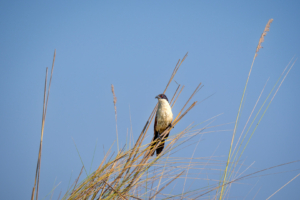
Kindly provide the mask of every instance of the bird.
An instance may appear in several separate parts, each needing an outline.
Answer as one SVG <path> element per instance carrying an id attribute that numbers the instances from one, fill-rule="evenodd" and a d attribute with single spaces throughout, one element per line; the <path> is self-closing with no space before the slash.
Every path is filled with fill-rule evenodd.
<path id="1" fill-rule="evenodd" d="M 154 128 L 154 136 L 151 145 L 151 151 L 156 145 L 160 141 L 156 139 L 159 138 L 162 140 L 160 144 L 157 148 L 156 150 L 156 154 L 157 156 L 161 153 L 164 148 L 164 145 L 165 141 L 169 135 L 169 133 L 162 139 L 161 135 L 167 128 L 172 126 L 173 115 L 171 107 L 165 94 L 160 94 L 154 97 L 158 99 L 158 106 L 155 119 Z M 155 151 L 153 151 L 151 155 L 152 156 L 154 155 Z"/>

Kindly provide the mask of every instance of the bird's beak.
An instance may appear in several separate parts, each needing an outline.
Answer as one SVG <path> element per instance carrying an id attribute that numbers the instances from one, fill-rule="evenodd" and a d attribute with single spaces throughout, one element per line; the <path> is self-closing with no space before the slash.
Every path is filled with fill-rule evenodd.
<path id="1" fill-rule="evenodd" d="M 159 95 L 154 98 L 160 99 Z"/>

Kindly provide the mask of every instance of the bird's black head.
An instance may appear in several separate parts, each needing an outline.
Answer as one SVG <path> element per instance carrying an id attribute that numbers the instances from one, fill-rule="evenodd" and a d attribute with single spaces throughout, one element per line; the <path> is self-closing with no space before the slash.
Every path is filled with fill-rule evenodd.
<path id="1" fill-rule="evenodd" d="M 158 95 L 154 98 L 160 99 L 164 99 L 168 101 L 168 99 L 165 94 L 160 94 Z"/>

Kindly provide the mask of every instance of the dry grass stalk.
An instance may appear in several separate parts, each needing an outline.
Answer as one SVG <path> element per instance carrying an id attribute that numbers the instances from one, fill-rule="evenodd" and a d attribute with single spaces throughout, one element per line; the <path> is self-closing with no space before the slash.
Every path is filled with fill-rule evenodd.
<path id="1" fill-rule="evenodd" d="M 259 50 L 264 47 L 261 46 L 261 45 L 264 40 L 264 38 L 269 30 L 270 26 L 271 22 L 272 24 L 273 19 L 270 19 L 266 25 L 264 30 L 260 38 L 255 54 L 254 58 L 256 58 L 257 55 Z"/>
<path id="2" fill-rule="evenodd" d="M 172 105 L 172 103 L 181 85 L 179 84 L 170 102 L 168 103 L 171 105 Z M 173 106 L 171 106 L 171 107 L 172 107 Z"/>
<path id="3" fill-rule="evenodd" d="M 80 172 L 79 175 L 75 181 L 74 187 L 72 191 L 73 192 L 76 187 L 76 186 L 81 175 L 83 171 L 84 167 L 82 167 Z"/>
<path id="4" fill-rule="evenodd" d="M 178 61 L 174 69 L 170 79 L 169 80 L 169 81 L 163 93 L 165 94 L 166 91 L 169 85 L 172 81 L 177 72 L 181 65 L 188 55 L 188 51 L 181 61 L 180 62 L 180 58 Z"/>
<path id="5" fill-rule="evenodd" d="M 52 79 L 53 71 L 55 60 L 56 55 L 56 51 L 55 49 L 54 53 L 52 66 L 49 84 L 48 87 L 48 94 L 47 91 L 47 84 L 48 68 L 46 68 L 46 73 L 44 91 L 43 109 L 42 118 L 41 136 L 40 143 L 38 157 L 37 165 L 36 169 L 36 173 L 35 177 L 34 186 L 32 191 L 31 200 L 34 200 L 34 195 L 36 192 L 36 199 L 38 199 L 39 185 L 40 172 L 41 164 L 41 160 L 42 146 L 43 140 L 44 128 L 46 116 L 47 109 L 49 96 L 50 92 L 51 83 Z M 47 93 L 47 97 L 46 95 Z"/>
<path id="6" fill-rule="evenodd" d="M 184 86 L 182 86 L 180 91 L 179 92 L 172 105 L 170 106 L 173 108 L 177 100 L 181 93 L 184 88 Z M 173 98 L 174 98 L 177 92 L 177 89 L 176 91 Z M 173 101 L 169 102 L 172 103 L 172 102 Z"/>
<path id="7" fill-rule="evenodd" d="M 278 192 L 291 182 L 295 179 L 300 175 L 300 173 L 297 175 L 289 181 L 275 192 L 266 199 L 267 200 L 268 200 Z"/>
<path id="8" fill-rule="evenodd" d="M 154 199 L 157 194 L 158 194 L 171 183 L 183 174 L 183 172 L 182 172 L 179 174 L 170 181 L 168 182 L 170 183 L 168 183 L 158 191 L 151 197 L 148 199 L 152 199 L 154 196 Z"/>
<path id="9" fill-rule="evenodd" d="M 117 120 L 117 109 L 116 104 L 117 100 L 114 89 L 114 85 L 112 83 L 111 88 L 113 96 L 113 100 L 115 113 L 116 129 L 117 146 L 117 150 L 119 153 L 119 148 L 118 135 Z"/>
<path id="10" fill-rule="evenodd" d="M 111 186 L 105 181 L 102 181 L 109 186 L 109 188 L 113 189 L 111 190 L 117 193 L 121 198 L 127 200 L 127 198 L 120 194 L 118 191 L 114 190 L 115 189 Z"/>

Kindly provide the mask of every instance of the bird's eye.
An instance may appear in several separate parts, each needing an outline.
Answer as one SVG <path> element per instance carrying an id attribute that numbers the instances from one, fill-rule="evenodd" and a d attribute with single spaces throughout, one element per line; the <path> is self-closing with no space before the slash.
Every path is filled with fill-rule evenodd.
<path id="1" fill-rule="evenodd" d="M 161 95 L 161 98 L 163 98 L 163 95 Z"/>

